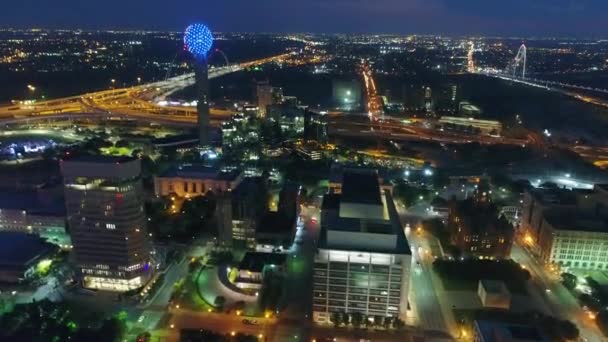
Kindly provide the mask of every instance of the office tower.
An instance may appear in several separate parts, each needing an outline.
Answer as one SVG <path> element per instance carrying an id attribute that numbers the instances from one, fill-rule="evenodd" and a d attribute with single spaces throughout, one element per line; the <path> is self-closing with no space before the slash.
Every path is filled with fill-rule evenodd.
<path id="1" fill-rule="evenodd" d="M 236 188 L 222 192 L 218 192 L 216 201 L 215 219 L 217 223 L 219 240 L 220 245 L 224 247 L 244 247 L 250 249 L 255 248 L 256 240 L 255 242 L 256 224 L 262 216 L 267 210 L 267 189 L 265 181 L 262 177 L 249 177 L 243 179 Z"/>
<path id="2" fill-rule="evenodd" d="M 433 110 L 432 89 L 430 87 L 426 87 L 424 93 L 424 103 L 425 109 L 427 112 L 428 113 L 433 111 Z"/>
<path id="3" fill-rule="evenodd" d="M 326 113 L 319 113 L 308 110 L 306 110 L 304 114 L 304 142 L 311 142 L 313 141 L 322 144 L 328 143 L 328 123 Z"/>
<path id="4" fill-rule="evenodd" d="M 321 232 L 314 262 L 313 293 L 313 320 L 318 323 L 328 323 L 333 313 L 352 313 L 357 312 L 368 316 L 397 317 L 404 318 L 408 309 L 409 282 L 412 258 L 411 252 L 396 210 L 390 191 L 381 189 L 377 173 L 363 170 L 352 170 L 344 173 L 342 190 L 341 194 L 328 194 L 324 196 L 321 213 Z"/>
<path id="5" fill-rule="evenodd" d="M 61 167 L 64 180 L 67 216 L 75 257 L 84 287 L 112 291 L 127 291 L 144 286 L 152 274 L 154 268 L 150 259 L 150 247 L 146 230 L 146 219 L 143 207 L 143 192 L 141 180 L 141 162 L 134 158 L 85 156 L 62 161 Z"/>
<path id="6" fill-rule="evenodd" d="M 272 105 L 279 104 L 283 103 L 283 92 L 282 88 L 278 87 L 274 87 L 270 85 L 268 81 L 266 81 L 257 83 L 256 92 L 259 114 L 262 118 L 267 116 L 268 107 Z"/>

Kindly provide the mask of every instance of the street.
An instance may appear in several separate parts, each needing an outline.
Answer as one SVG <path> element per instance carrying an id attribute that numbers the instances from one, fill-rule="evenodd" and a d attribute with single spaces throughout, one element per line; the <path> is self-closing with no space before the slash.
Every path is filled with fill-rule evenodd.
<path id="1" fill-rule="evenodd" d="M 594 342 L 606 341 L 604 337 L 595 324 L 588 316 L 584 310 L 580 307 L 577 301 L 561 283 L 558 276 L 551 277 L 550 273 L 530 255 L 531 254 L 517 242 L 514 242 L 511 255 L 512 259 L 516 261 L 528 269 L 532 276 L 531 280 L 539 292 L 539 296 L 543 298 L 552 315 L 557 316 L 558 318 L 571 320 L 579 329 L 581 337 L 583 341 Z"/>

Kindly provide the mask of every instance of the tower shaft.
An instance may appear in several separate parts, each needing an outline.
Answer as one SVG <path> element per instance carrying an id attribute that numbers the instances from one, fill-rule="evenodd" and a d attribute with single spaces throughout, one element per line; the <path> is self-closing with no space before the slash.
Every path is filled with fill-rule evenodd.
<path id="1" fill-rule="evenodd" d="M 195 64 L 195 73 L 197 97 L 198 102 L 197 107 L 198 118 L 197 119 L 199 135 L 199 145 L 202 147 L 207 147 L 210 145 L 209 118 L 209 91 L 208 68 L 206 59 L 198 59 Z"/>

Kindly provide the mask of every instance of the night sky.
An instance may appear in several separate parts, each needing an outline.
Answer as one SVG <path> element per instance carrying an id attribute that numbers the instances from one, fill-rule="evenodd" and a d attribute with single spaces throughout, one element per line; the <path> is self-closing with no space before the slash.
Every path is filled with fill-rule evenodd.
<path id="1" fill-rule="evenodd" d="M 170 0 L 2 0 L 0 7 L 0 27 L 27 27 L 110 29 L 114 28 L 137 29 L 180 30 L 193 21 L 204 21 L 217 31 L 356 33 L 432 33 L 452 35 L 466 34 L 540 36 L 608 37 L 608 0 Z"/>

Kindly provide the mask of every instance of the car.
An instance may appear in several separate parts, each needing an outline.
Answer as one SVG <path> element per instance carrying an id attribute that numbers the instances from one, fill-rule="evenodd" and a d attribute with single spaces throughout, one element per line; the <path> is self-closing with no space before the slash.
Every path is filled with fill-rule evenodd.
<path id="1" fill-rule="evenodd" d="M 242 322 L 243 324 L 250 325 L 257 325 L 260 323 L 256 320 L 250 319 L 243 319 Z"/>

